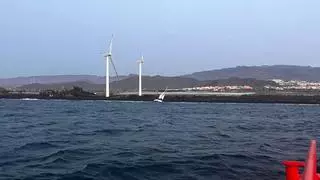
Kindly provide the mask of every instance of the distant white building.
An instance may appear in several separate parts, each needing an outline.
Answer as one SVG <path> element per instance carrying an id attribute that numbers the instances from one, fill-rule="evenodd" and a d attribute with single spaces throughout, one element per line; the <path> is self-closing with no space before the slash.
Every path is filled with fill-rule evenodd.
<path id="1" fill-rule="evenodd" d="M 318 82 L 313 82 L 303 81 L 293 80 L 287 81 L 279 79 L 273 79 L 272 81 L 278 84 L 281 87 L 265 86 L 266 89 L 283 90 L 320 90 L 320 83 Z"/>

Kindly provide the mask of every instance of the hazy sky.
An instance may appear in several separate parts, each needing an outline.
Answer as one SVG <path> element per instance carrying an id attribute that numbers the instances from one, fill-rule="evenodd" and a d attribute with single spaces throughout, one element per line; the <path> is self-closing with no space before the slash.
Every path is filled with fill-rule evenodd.
<path id="1" fill-rule="evenodd" d="M 136 61 L 142 51 L 145 57 L 144 72 L 150 74 L 174 75 L 240 65 L 285 64 L 320 66 L 320 0 L 314 0 L 0 0 L 0 77 L 9 77 L 31 75 L 66 74 L 89 74 L 104 75 L 104 61 L 101 53 L 106 51 L 112 34 L 114 34 L 114 61 L 120 74 L 137 73 L 138 69 Z"/>

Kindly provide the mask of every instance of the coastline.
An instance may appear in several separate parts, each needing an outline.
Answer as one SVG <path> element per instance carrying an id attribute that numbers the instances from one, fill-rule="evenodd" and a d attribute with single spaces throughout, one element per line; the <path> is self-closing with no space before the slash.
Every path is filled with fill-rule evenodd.
<path id="1" fill-rule="evenodd" d="M 254 95 L 228 96 L 224 96 L 208 95 L 205 96 L 201 95 L 167 95 L 164 101 L 167 102 L 209 102 L 216 103 L 214 102 L 223 103 L 274 103 L 297 104 L 320 104 L 320 95 L 315 96 L 299 95 L 262 95 L 256 94 Z M 45 96 L 30 94 L 9 94 L 5 95 L 0 95 L 0 99 L 32 99 L 55 100 L 103 100 L 114 101 L 112 100 L 121 101 L 153 101 L 158 96 L 154 95 L 145 95 L 141 96 L 135 95 L 114 95 L 108 98 L 101 96 L 57 96 L 53 97 Z"/>

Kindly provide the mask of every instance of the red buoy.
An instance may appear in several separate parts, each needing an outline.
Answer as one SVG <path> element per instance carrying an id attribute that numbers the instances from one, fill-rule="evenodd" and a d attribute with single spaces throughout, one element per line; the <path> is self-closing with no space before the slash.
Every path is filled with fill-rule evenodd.
<path id="1" fill-rule="evenodd" d="M 317 174 L 317 162 L 316 145 L 316 141 L 314 140 L 312 140 L 310 144 L 310 146 L 307 158 L 305 162 L 295 161 L 284 161 L 283 164 L 285 165 L 286 169 L 286 180 L 320 180 L 320 174 Z M 299 168 L 301 168 L 304 167 L 304 169 L 303 174 L 299 174 Z"/>

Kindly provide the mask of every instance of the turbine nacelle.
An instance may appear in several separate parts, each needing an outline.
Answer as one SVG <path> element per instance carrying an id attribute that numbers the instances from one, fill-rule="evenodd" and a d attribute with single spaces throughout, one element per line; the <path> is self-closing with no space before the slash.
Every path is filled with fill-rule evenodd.
<path id="1" fill-rule="evenodd" d="M 103 55 L 103 57 L 107 58 L 108 57 L 112 57 L 112 54 L 106 53 L 101 54 Z"/>
<path id="2" fill-rule="evenodd" d="M 142 64 L 144 63 L 144 58 L 145 57 L 141 56 L 141 59 L 137 60 L 137 63 Z"/>

